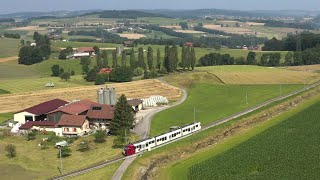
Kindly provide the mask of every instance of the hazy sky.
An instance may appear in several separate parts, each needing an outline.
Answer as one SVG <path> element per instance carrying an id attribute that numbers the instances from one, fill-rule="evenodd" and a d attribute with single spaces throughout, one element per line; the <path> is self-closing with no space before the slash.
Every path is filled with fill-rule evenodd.
<path id="1" fill-rule="evenodd" d="M 1 0 L 0 7 L 0 14 L 16 12 L 25 12 L 34 11 L 43 12 L 47 11 L 70 10 L 100 9 L 190 9 L 209 8 L 228 9 L 251 10 L 285 10 L 289 9 L 302 10 L 320 10 L 320 0 Z"/>

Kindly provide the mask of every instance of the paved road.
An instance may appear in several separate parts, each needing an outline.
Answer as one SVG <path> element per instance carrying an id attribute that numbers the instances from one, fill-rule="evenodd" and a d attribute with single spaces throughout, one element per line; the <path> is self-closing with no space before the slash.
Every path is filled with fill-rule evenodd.
<path id="1" fill-rule="evenodd" d="M 187 91 L 184 89 L 180 88 L 182 93 L 182 97 L 177 101 L 174 104 L 161 107 L 149 113 L 141 120 L 139 124 L 137 124 L 133 132 L 141 136 L 142 139 L 149 137 L 150 131 L 151 121 L 153 116 L 158 113 L 169 108 L 171 108 L 179 105 L 183 103 L 187 98 Z M 114 175 L 113 174 L 112 180 L 120 180 L 125 172 L 129 166 L 137 156 L 134 156 L 134 157 L 126 159 L 117 170 Z"/>

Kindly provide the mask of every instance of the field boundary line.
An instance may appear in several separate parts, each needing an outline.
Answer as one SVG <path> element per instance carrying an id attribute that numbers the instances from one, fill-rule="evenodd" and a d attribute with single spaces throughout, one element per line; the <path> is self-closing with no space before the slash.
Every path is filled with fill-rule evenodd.
<path id="1" fill-rule="evenodd" d="M 226 85 L 226 84 L 221 78 L 214 74 L 207 71 L 206 70 L 207 73 L 217 78 L 222 84 Z"/>

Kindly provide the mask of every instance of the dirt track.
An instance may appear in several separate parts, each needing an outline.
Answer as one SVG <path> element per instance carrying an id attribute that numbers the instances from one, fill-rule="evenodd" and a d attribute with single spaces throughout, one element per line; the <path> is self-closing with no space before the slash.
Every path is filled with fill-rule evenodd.
<path id="1" fill-rule="evenodd" d="M 15 112 L 37 104 L 51 99 L 58 98 L 71 101 L 72 100 L 79 100 L 86 99 L 91 100 L 96 102 L 97 97 L 96 95 L 96 91 L 100 86 L 85 86 L 83 87 L 69 88 L 55 89 L 35 92 L 14 94 L 2 95 L 0 97 L 0 113 L 11 112 Z M 148 97 L 152 95 L 161 95 L 166 97 L 170 100 L 174 100 L 178 99 L 181 95 L 181 91 L 177 88 L 163 83 L 158 80 L 144 80 L 140 81 L 136 81 L 127 83 L 115 84 L 109 86 L 115 87 L 118 95 L 124 94 L 130 98 L 141 98 Z"/>
<path id="2" fill-rule="evenodd" d="M 3 62 L 12 61 L 13 60 L 17 60 L 18 58 L 18 56 L 14 56 L 12 57 L 0 58 L 0 63 Z"/>

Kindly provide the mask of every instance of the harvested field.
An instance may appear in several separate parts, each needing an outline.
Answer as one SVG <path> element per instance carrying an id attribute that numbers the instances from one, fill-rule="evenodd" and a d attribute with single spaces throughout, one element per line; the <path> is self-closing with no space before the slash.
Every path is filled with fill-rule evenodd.
<path id="1" fill-rule="evenodd" d="M 77 100 L 86 99 L 96 101 L 96 91 L 100 86 L 86 86 L 82 87 L 66 88 L 58 89 L 41 91 L 28 93 L 24 93 L 5 95 L 0 96 L 0 113 L 10 112 L 14 112 L 37 104 L 55 98 L 60 98 L 66 100 Z M 152 95 L 161 95 L 166 97 L 170 100 L 174 100 L 178 99 L 181 95 L 181 91 L 177 88 L 163 83 L 158 80 L 141 80 L 143 81 L 138 81 L 126 83 L 113 84 L 109 86 L 115 87 L 117 91 L 117 95 L 125 94 L 129 98 L 141 98 L 148 97 Z"/>
<path id="2" fill-rule="evenodd" d="M 266 24 L 264 23 L 250 22 L 248 22 L 244 23 L 250 26 L 263 26 Z"/>
<path id="3" fill-rule="evenodd" d="M 124 37 L 130 39 L 138 39 L 146 37 L 145 35 L 139 34 L 117 34 L 121 37 Z"/>
<path id="4" fill-rule="evenodd" d="M 2 62 L 13 61 L 11 60 L 16 60 L 20 57 L 16 56 L 12 56 L 14 57 L 0 58 L 0 63 Z"/>
<path id="5" fill-rule="evenodd" d="M 9 29 L 9 30 L 24 31 L 43 31 L 47 29 L 42 27 L 36 26 L 28 26 L 26 27 L 20 27 Z"/>
<path id="6" fill-rule="evenodd" d="M 203 34 L 206 32 L 191 30 L 175 30 L 175 32 L 177 32 L 189 34 Z"/>
<path id="7" fill-rule="evenodd" d="M 300 71 L 315 72 L 319 72 L 320 70 L 320 65 L 308 65 L 304 66 L 291 66 L 287 67 L 287 69 L 292 70 Z"/>
<path id="8" fill-rule="evenodd" d="M 253 34 L 255 33 L 251 30 L 242 28 L 234 27 L 222 27 L 219 25 L 204 25 L 205 28 L 216 30 L 223 31 L 227 33 L 238 34 Z"/>

